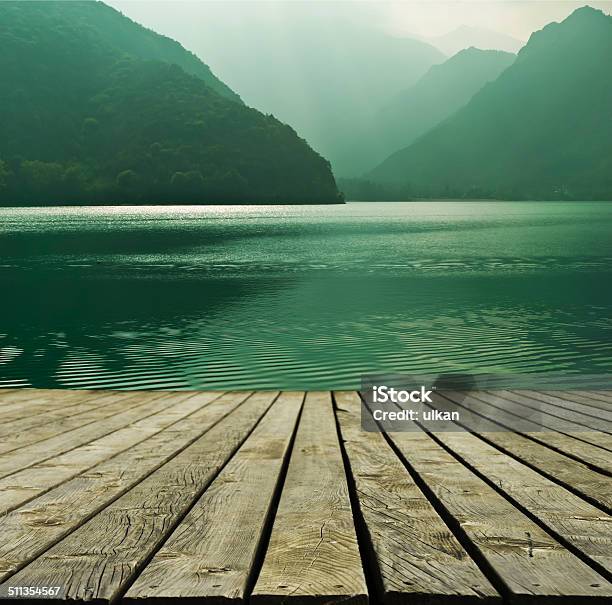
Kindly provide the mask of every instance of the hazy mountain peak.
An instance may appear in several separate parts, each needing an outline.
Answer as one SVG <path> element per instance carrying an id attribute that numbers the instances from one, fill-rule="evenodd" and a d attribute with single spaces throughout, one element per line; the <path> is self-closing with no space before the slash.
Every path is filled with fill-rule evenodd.
<path id="1" fill-rule="evenodd" d="M 598 19 L 602 18 L 610 19 L 610 16 L 605 14 L 601 9 L 594 8 L 589 5 L 586 5 L 575 10 L 572 14 L 567 17 L 565 21 L 580 18 L 594 18 Z"/>
<path id="2" fill-rule="evenodd" d="M 454 55 L 463 50 L 472 47 L 483 49 L 500 50 L 514 53 L 518 52 L 524 44 L 524 42 L 505 34 L 482 28 L 465 25 L 463 25 L 441 36 L 430 38 L 427 41 L 443 52 L 448 55 Z"/>
<path id="3" fill-rule="evenodd" d="M 506 57 L 509 59 L 516 56 L 515 54 L 510 52 L 494 49 L 484 49 L 472 46 L 459 51 L 454 55 L 449 58 L 446 62 L 440 65 L 446 65 L 461 61 L 469 60 L 470 61 L 483 57 Z"/>
<path id="4" fill-rule="evenodd" d="M 461 51 L 442 63 L 431 67 L 425 75 L 409 88 L 394 97 L 391 101 L 377 116 L 377 132 L 372 134 L 370 141 L 374 141 L 380 146 L 378 154 L 381 161 L 392 151 L 406 146 L 461 108 L 486 84 L 494 80 L 514 62 L 516 55 L 507 52 L 492 50 L 483 50 L 473 47 Z"/>
<path id="5" fill-rule="evenodd" d="M 612 105 L 612 73 L 609 68 L 609 59 L 612 55 L 612 17 L 588 7 L 575 12 L 562 22 L 551 24 L 533 35 L 514 63 L 495 80 L 480 90 L 467 105 L 406 148 L 391 156 L 370 174 L 370 178 L 376 182 L 409 183 L 417 195 L 438 196 L 496 197 L 534 199 L 612 199 L 612 123 L 609 118 Z"/>
<path id="6" fill-rule="evenodd" d="M 598 47 L 600 38 L 604 40 L 612 40 L 612 16 L 606 14 L 602 11 L 587 5 L 576 10 L 562 21 L 550 23 L 540 30 L 533 33 L 527 45 L 520 51 L 519 56 L 520 61 L 535 54 L 548 55 L 553 52 L 560 52 L 561 47 L 570 55 L 580 49 L 584 52 L 590 47 Z"/>

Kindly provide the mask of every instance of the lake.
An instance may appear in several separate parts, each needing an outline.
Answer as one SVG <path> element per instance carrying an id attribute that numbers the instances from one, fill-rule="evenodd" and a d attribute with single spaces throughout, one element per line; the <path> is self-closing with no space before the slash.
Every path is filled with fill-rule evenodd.
<path id="1" fill-rule="evenodd" d="M 570 376 L 612 374 L 612 203 L 447 202 L 357 203 L 334 206 L 263 206 L 35 208 L 0 208 L 0 385 L 77 388 L 246 389 L 358 388 L 362 374 L 384 372 L 419 374 L 466 373 Z"/>

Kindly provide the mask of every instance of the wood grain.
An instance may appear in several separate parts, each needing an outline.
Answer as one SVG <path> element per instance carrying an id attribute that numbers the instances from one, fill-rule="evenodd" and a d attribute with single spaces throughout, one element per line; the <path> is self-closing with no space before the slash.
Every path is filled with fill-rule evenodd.
<path id="1" fill-rule="evenodd" d="M 67 535 L 170 460 L 180 451 L 190 445 L 218 423 L 239 408 L 250 394 L 229 392 L 204 408 L 149 438 L 145 441 L 90 469 L 33 500 L 27 504 L 0 518 L 0 580 L 5 579 Z M 21 484 L 17 484 L 14 489 L 19 490 Z"/>
<path id="2" fill-rule="evenodd" d="M 163 395 L 153 392 L 147 394 L 140 392 L 123 392 L 114 394 L 110 397 L 103 397 L 101 401 L 95 396 L 86 401 L 65 410 L 61 416 L 48 418 L 43 422 L 24 429 L 11 430 L 0 439 L 0 454 L 17 450 L 61 434 L 67 434 L 71 431 L 100 421 L 119 412 L 159 399 Z M 23 422 L 34 418 L 22 418 Z M 11 428 L 10 424 L 7 428 Z"/>
<path id="3" fill-rule="evenodd" d="M 67 406 L 92 397 L 114 393 L 107 391 L 82 390 L 38 389 L 17 389 L 7 392 L 0 388 L 0 418 L 1 422 L 7 422 L 27 416 L 56 409 L 61 409 Z"/>
<path id="4" fill-rule="evenodd" d="M 64 586 L 65 598 L 82 603 L 86 601 L 108 602 L 117 598 L 138 573 L 152 554 L 158 549 L 227 461 L 246 438 L 275 398 L 275 393 L 260 393 L 249 399 L 237 412 L 227 417 L 131 489 L 9 579 L 5 586 Z"/>
<path id="5" fill-rule="evenodd" d="M 372 546 L 375 567 L 381 579 L 382 602 L 389 604 L 403 603 L 426 604 L 482 603 L 501 602 L 501 598 L 435 510 L 432 504 L 418 487 L 381 433 L 362 431 L 360 421 L 361 401 L 357 393 L 336 393 L 337 413 L 342 437 L 350 463 L 358 500 Z"/>
<path id="6" fill-rule="evenodd" d="M 572 599 L 576 603 L 595 597 L 612 597 L 612 586 L 591 568 L 570 552 L 486 483 L 453 457 L 424 433 L 402 432 L 389 435 L 409 464 L 436 497 L 448 515 L 466 536 L 480 555 L 497 574 L 516 601 L 552 602 L 560 598 Z"/>
<path id="7" fill-rule="evenodd" d="M 549 480 L 520 462 L 509 457 L 472 434 L 453 432 L 435 432 L 435 437 L 456 454 L 472 468 L 479 472 L 513 500 L 596 564 L 612 573 L 612 518 L 561 486 Z"/>
<path id="8" fill-rule="evenodd" d="M 479 418 L 478 429 L 472 430 L 486 441 L 510 455 L 531 466 L 554 481 L 598 504 L 608 514 L 612 508 L 612 496 L 610 492 L 610 482 L 609 478 L 593 470 L 586 465 L 542 445 L 522 435 L 502 429 L 500 425 L 486 418 Z M 448 398 L 450 409 L 454 404 L 461 413 L 464 408 Z M 541 433 L 542 438 L 546 438 L 547 433 Z"/>
<path id="9" fill-rule="evenodd" d="M 609 412 L 612 411 L 612 399 L 607 395 L 599 395 L 595 392 L 565 391 L 530 391 L 531 394 L 543 397 L 551 397 L 557 401 L 560 400 L 575 403 L 580 403 L 586 406 Z"/>
<path id="10" fill-rule="evenodd" d="M 597 401 L 604 402 L 608 404 L 608 409 L 612 408 L 612 390 L 597 390 L 593 391 L 577 391 L 576 394 L 582 398 L 590 403 L 594 400 Z"/>
<path id="11" fill-rule="evenodd" d="M 251 598 L 253 605 L 272 603 L 367 603 L 367 590 L 359 552 L 343 462 L 337 434 L 330 393 L 309 392 L 307 396 L 265 559 Z"/>
<path id="12" fill-rule="evenodd" d="M 547 442 L 550 431 L 520 435 L 504 429 L 491 403 L 480 401 L 477 432 L 413 433 L 391 434 L 400 457 L 383 435 L 361 431 L 357 393 L 338 393 L 335 415 L 330 393 L 308 393 L 284 483 L 290 437 L 300 403 L 300 395 L 268 393 L 123 392 L 0 389 L 0 434 L 41 428 L 36 441 L 0 455 L 0 505 L 0 586 L 59 584 L 67 588 L 66 599 L 48 605 L 71 602 L 114 605 L 123 601 L 220 605 L 252 601 L 254 605 L 358 603 L 444 605 L 497 603 L 496 588 L 509 604 L 564 605 L 611 602 L 612 535 L 610 477 L 584 461 L 596 450 L 606 453 L 603 432 L 576 433 L 599 441 L 590 444 L 574 438 L 574 458 Z M 612 410 L 611 392 L 501 392 L 502 398 L 516 397 L 526 411 L 539 409 L 572 425 L 591 424 Z M 139 403 L 130 409 L 120 405 L 113 414 L 88 415 L 133 395 Z M 91 423 L 68 429 L 63 421 L 86 414 Z M 460 410 L 462 422 L 470 417 L 466 407 L 443 398 L 449 409 Z M 372 592 L 368 597 L 362 564 L 364 558 Z M 480 394 L 485 399 L 498 392 Z"/>
<path id="13" fill-rule="evenodd" d="M 304 393 L 283 393 L 244 444 L 232 458 L 137 579 L 123 599 L 124 604 L 138 603 L 144 600 L 148 603 L 178 601 L 185 599 L 196 600 L 201 603 L 238 603 L 244 600 L 262 536 L 294 431 L 304 397 Z"/>
<path id="14" fill-rule="evenodd" d="M 7 476 L 17 471 L 54 457 L 113 432 L 118 429 L 149 415 L 149 410 L 159 398 L 163 397 L 164 393 L 141 393 L 134 396 L 133 392 L 125 404 L 123 397 L 118 396 L 116 403 L 105 407 L 99 413 L 100 419 L 104 422 L 91 422 L 84 426 L 55 435 L 51 437 L 12 451 L 0 454 L 0 478 Z M 125 406 L 129 409 L 121 411 Z"/>
<path id="15" fill-rule="evenodd" d="M 605 474 L 612 475 L 612 458 L 609 452 L 598 447 L 584 442 L 575 437 L 552 430 L 517 414 L 504 411 L 503 402 L 491 403 L 491 399 L 479 392 L 467 394 L 467 396 L 450 391 L 442 394 L 454 401 L 461 401 L 461 406 L 470 410 L 481 414 L 506 429 L 511 430 L 520 425 L 521 429 L 514 432 L 528 437 L 529 439 L 567 455 Z"/>
<path id="16" fill-rule="evenodd" d="M 149 438 L 184 417 L 188 416 L 220 396 L 220 393 L 194 393 L 184 392 L 174 394 L 168 393 L 156 400 L 150 409 L 151 415 L 89 443 L 77 447 L 48 461 L 39 463 L 0 479 L 0 516 L 71 478 Z"/>
<path id="17" fill-rule="evenodd" d="M 612 422 L 612 402 L 608 405 L 595 399 L 592 405 L 585 403 L 586 400 L 572 393 L 567 393 L 563 392 L 558 395 L 553 395 L 548 393 L 533 391 L 526 391 L 523 395 L 538 401 L 547 403 L 556 407 L 572 410 L 578 413 L 604 419 L 608 422 Z"/>
<path id="18" fill-rule="evenodd" d="M 515 413 L 523 409 L 528 413 L 536 411 L 541 414 L 542 424 L 549 428 L 567 435 L 579 440 L 612 452 L 612 433 L 607 429 L 612 429 L 612 424 L 604 420 L 584 415 L 565 408 L 541 401 L 535 401 L 524 396 L 507 392 L 478 392 L 478 399 L 504 406 L 504 401 L 508 401 Z"/>
<path id="19" fill-rule="evenodd" d="M 33 428 L 53 423 L 69 417 L 74 417 L 82 413 L 105 405 L 112 402 L 118 393 L 102 391 L 85 395 L 81 394 L 75 398 L 66 397 L 63 404 L 55 406 L 44 406 L 39 410 L 31 411 L 27 409 L 21 410 L 13 419 L 3 418 L 0 428 L 0 438 L 4 442 L 3 438 L 9 435 L 15 435 L 31 431 Z"/>

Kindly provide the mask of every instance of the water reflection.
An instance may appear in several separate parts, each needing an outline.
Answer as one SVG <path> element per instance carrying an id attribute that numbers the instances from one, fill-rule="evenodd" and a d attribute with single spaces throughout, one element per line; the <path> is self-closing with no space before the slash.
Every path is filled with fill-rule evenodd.
<path id="1" fill-rule="evenodd" d="M 4 211 L 0 232 L 2 296 L 0 322 L 0 384 L 21 384 L 42 387 L 189 388 L 358 388 L 361 374 L 374 372 L 435 373 L 552 372 L 602 374 L 612 371 L 611 247 L 608 228 L 612 214 L 610 205 L 558 205 L 546 214 L 521 204 L 503 206 L 498 213 L 469 204 L 442 213 L 432 206 L 363 204 L 352 214 L 345 208 L 253 209 L 160 211 L 118 211 L 119 219 L 107 210 Z"/>

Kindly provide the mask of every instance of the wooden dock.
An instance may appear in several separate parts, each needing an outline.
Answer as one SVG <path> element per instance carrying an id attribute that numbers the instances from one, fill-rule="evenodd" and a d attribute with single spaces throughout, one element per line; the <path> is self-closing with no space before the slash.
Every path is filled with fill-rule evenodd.
<path id="1" fill-rule="evenodd" d="M 58 391 L 6 389 L 0 392 L 0 597 L 12 602 L 34 601 L 45 586 L 59 591 L 46 599 L 55 602 L 199 604 L 313 605 L 345 602 L 359 604 L 563 603 L 612 602 L 612 392 L 477 392 L 469 395 L 482 420 L 478 432 L 367 432 L 361 429 L 361 400 L 356 392 L 264 392 Z M 503 430 L 504 412 L 501 399 L 577 427 L 577 432 L 558 430 L 534 433 Z M 443 394 L 449 406 L 466 406 L 466 400 L 451 392 Z"/>

